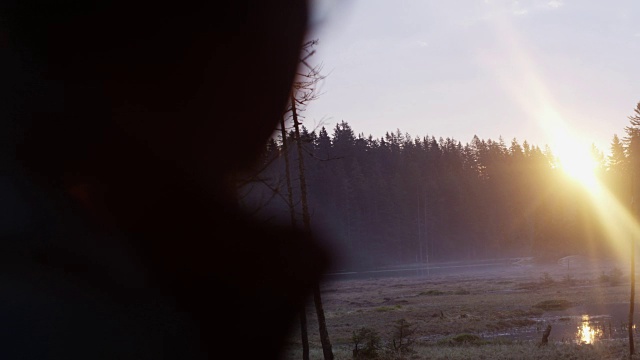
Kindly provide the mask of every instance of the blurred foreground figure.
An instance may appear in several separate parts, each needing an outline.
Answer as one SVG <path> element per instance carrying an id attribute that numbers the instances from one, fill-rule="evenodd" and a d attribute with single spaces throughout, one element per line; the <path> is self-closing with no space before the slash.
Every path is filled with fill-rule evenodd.
<path id="1" fill-rule="evenodd" d="M 306 302 L 327 266 L 327 257 L 310 235 L 297 230 L 266 226 L 253 221 L 238 210 L 230 177 L 252 165 L 281 117 L 294 77 L 307 22 L 306 2 L 298 0 L 196 1 L 71 1 L 3 0 L 0 6 L 0 214 L 0 288 L 0 359 L 191 359 L 222 358 L 277 359 L 301 305 Z"/>

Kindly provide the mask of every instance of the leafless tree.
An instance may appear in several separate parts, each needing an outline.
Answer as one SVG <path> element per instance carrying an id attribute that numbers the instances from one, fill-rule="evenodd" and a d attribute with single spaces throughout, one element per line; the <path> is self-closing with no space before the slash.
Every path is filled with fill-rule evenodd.
<path id="1" fill-rule="evenodd" d="M 303 226 L 307 231 L 311 231 L 311 218 L 308 205 L 304 158 L 304 153 L 300 133 L 300 126 L 302 118 L 299 112 L 304 110 L 309 102 L 317 99 L 319 95 L 316 91 L 317 85 L 324 77 L 321 73 L 322 65 L 311 66 L 307 60 L 315 53 L 314 47 L 317 43 L 317 40 L 311 40 L 304 44 L 303 49 L 303 55 L 300 61 L 302 72 L 298 72 L 298 78 L 293 87 L 290 102 L 289 112 L 294 128 L 294 137 L 297 151 Z M 333 360 L 333 356 L 332 347 L 327 328 L 319 284 L 314 289 L 313 297 L 318 321 L 320 338 L 323 350 L 324 360 Z M 308 359 L 308 349 L 307 352 L 305 360 Z M 303 341 L 303 351 L 305 345 Z"/>
<path id="2" fill-rule="evenodd" d="M 300 128 L 304 117 L 302 113 L 310 103 L 319 97 L 318 85 L 325 77 L 322 73 L 322 65 L 311 65 L 308 59 L 315 54 L 314 48 L 319 40 L 310 40 L 303 45 L 299 69 L 296 80 L 293 85 L 290 100 L 281 120 L 279 131 L 280 135 L 279 148 L 274 157 L 264 159 L 260 166 L 252 172 L 238 176 L 237 183 L 240 200 L 251 191 L 252 184 L 260 184 L 267 187 L 269 195 L 259 201 L 253 210 L 257 212 L 268 206 L 269 201 L 277 197 L 284 201 L 288 207 L 292 226 L 296 226 L 297 206 L 300 205 L 303 229 L 311 232 L 311 218 L 308 201 L 308 196 L 304 157 L 314 157 L 314 155 L 304 147 Z M 313 292 L 313 299 L 318 320 L 320 338 L 325 360 L 333 360 L 332 348 L 327 329 L 320 291 L 320 287 L 316 286 Z M 300 312 L 300 320 L 303 360 L 309 360 L 309 347 L 306 310 L 304 307 Z M 266 169 L 278 158 L 284 159 L 285 173 L 285 180 L 265 178 Z M 291 152 L 295 148 L 297 159 L 297 173 L 300 187 L 298 203 L 294 202 L 294 194 L 292 182 Z M 286 187 L 286 196 L 282 190 L 283 182 Z M 291 139 L 296 145 L 291 144 Z"/>

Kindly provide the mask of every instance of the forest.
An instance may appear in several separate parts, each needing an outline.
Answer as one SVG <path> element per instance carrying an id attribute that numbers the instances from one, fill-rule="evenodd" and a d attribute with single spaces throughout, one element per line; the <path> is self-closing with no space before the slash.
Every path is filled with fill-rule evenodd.
<path id="1" fill-rule="evenodd" d="M 311 131 L 302 126 L 299 137 L 304 164 L 304 173 L 312 228 L 338 257 L 335 269 L 348 270 L 372 269 L 396 265 L 444 261 L 533 256 L 540 261 L 552 261 L 567 255 L 611 256 L 612 251 L 606 232 L 597 215 L 599 204 L 594 202 L 584 187 L 563 172 L 551 149 L 515 139 L 507 142 L 501 137 L 496 140 L 473 137 L 472 141 L 464 144 L 456 139 L 431 136 L 415 137 L 397 130 L 379 138 L 357 134 L 346 121 L 340 121 L 330 131 L 324 127 Z M 297 170 L 296 134 L 293 129 L 287 129 L 286 142 L 290 145 L 284 154 L 282 136 L 274 136 L 269 142 L 255 174 L 245 174 L 239 190 L 243 205 L 265 221 L 290 221 L 286 181 L 286 164 L 290 163 L 290 183 L 292 204 L 296 217 L 300 219 L 300 174 Z M 627 208 L 631 203 L 631 165 L 634 154 L 630 140 L 637 134 L 640 123 L 640 102 L 622 139 L 614 134 L 609 156 L 592 146 L 592 153 L 598 164 L 594 170 L 599 180 Z"/>

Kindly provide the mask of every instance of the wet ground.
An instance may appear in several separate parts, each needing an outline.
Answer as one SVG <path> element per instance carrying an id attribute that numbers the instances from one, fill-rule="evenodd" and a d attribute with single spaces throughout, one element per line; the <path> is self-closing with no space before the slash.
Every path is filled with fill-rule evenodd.
<path id="1" fill-rule="evenodd" d="M 389 342 L 398 321 L 402 319 L 416 327 L 412 336 L 418 346 L 437 346 L 442 341 L 461 334 L 472 334 L 490 342 L 494 340 L 519 340 L 539 342 L 546 325 L 552 325 L 549 342 L 556 344 L 605 344 L 607 339 L 624 339 L 628 337 L 627 326 L 629 287 L 627 264 L 614 261 L 594 262 L 577 256 L 554 263 L 537 264 L 528 258 L 491 260 L 471 262 L 454 262 L 368 271 L 335 273 L 330 275 L 322 287 L 322 298 L 328 329 L 334 348 L 349 353 L 353 347 L 352 338 L 354 331 L 363 328 L 375 330 L 384 342 Z M 307 313 L 309 336 L 312 350 L 320 347 L 317 321 L 312 302 Z M 560 309 L 540 308 L 539 304 L 550 301 L 571 304 Z M 292 348 L 299 348 L 299 333 L 293 332 L 290 342 Z M 640 323 L 640 304 L 636 304 L 637 314 L 633 323 Z M 610 281 L 617 272 L 617 281 Z"/>
<path id="2" fill-rule="evenodd" d="M 423 277 L 471 273 L 475 273 L 483 271 L 500 269 L 510 265 L 520 259 L 507 258 L 509 259 L 492 259 L 472 261 L 458 261 L 442 262 L 431 264 L 425 264 L 410 266 L 402 266 L 372 270 L 350 271 L 337 271 L 327 274 L 327 280 L 332 281 L 351 280 L 380 278 L 401 277 Z"/>
<path id="3" fill-rule="evenodd" d="M 628 338 L 628 325 L 629 303 L 613 303 L 611 304 L 592 304 L 582 305 L 559 311 L 549 311 L 542 316 L 534 319 L 537 323 L 531 326 L 507 330 L 503 332 L 487 334 L 487 338 L 501 338 L 519 340 L 540 340 L 547 324 L 553 326 L 548 341 L 563 342 L 570 342 L 578 344 L 592 344 L 598 341 L 610 339 Z M 640 336 L 640 326 L 634 326 L 634 336 Z M 634 318 L 634 324 L 638 323 L 640 317 L 636 311 Z M 640 310 L 640 304 L 635 304 L 635 309 Z"/>
<path id="4" fill-rule="evenodd" d="M 411 266 L 356 272 L 337 272 L 328 276 L 321 288 L 321 295 L 327 327 L 333 348 L 342 360 L 351 358 L 354 332 L 365 327 L 379 334 L 382 344 L 391 344 L 399 322 L 403 320 L 412 326 L 411 338 L 415 346 L 421 350 L 425 359 L 465 359 L 476 358 L 509 359 L 627 359 L 626 348 L 628 333 L 627 322 L 630 290 L 628 262 L 614 260 L 595 260 L 573 255 L 553 263 L 537 263 L 530 258 L 505 259 L 465 262 L 432 263 L 428 266 Z M 312 301 L 307 310 L 307 331 L 311 350 L 319 360 L 322 356 L 316 312 Z M 301 347 L 299 327 L 292 332 L 288 345 L 291 350 L 284 358 L 297 360 Z M 481 338 L 482 346 L 451 346 L 451 338 Z M 537 347 L 547 324 L 552 326 L 548 347 Z M 635 304 L 634 324 L 640 323 L 640 304 Z M 640 340 L 640 325 L 633 330 L 634 339 Z M 547 304 L 559 304 L 564 306 L 556 308 Z"/>

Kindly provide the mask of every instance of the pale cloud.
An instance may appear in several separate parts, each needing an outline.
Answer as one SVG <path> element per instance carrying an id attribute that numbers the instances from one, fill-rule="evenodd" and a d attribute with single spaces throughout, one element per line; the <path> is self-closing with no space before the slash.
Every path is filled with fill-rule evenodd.
<path id="1" fill-rule="evenodd" d="M 562 6 L 563 4 L 563 2 L 559 0 L 552 0 L 547 3 L 547 6 L 550 8 L 558 8 Z"/>
<path id="2" fill-rule="evenodd" d="M 514 9 L 513 12 L 514 15 L 519 16 L 525 15 L 530 11 L 527 9 L 522 8 L 518 9 Z"/>
<path id="3" fill-rule="evenodd" d="M 564 5 L 563 0 L 537 1 L 512 1 L 510 5 L 511 9 L 511 14 L 518 16 L 528 15 L 543 10 L 555 10 L 559 8 Z"/>
<path id="4" fill-rule="evenodd" d="M 497 16 L 504 14 L 518 17 L 525 16 L 531 16 L 546 11 L 552 11 L 564 6 L 564 0 L 484 0 L 485 8 L 482 14 L 476 17 L 476 20 L 481 21 L 491 20 Z"/>
<path id="5" fill-rule="evenodd" d="M 527 7 L 522 5 L 520 1 L 515 1 L 511 4 L 512 10 L 512 14 L 519 16 L 526 15 L 529 11 Z"/>
<path id="6" fill-rule="evenodd" d="M 321 32 L 318 59 L 330 73 L 323 85 L 321 98 L 309 108 L 308 119 L 336 118 L 343 119 L 359 132 L 376 136 L 396 127 L 413 134 L 432 134 L 470 140 L 476 129 L 487 129 L 481 138 L 498 137 L 526 139 L 531 143 L 545 144 L 544 134 L 537 132 L 538 126 L 518 95 L 532 93 L 542 87 L 557 109 L 583 128 L 593 130 L 593 140 L 600 149 L 607 149 L 611 135 L 628 125 L 629 110 L 637 101 L 640 72 L 634 71 L 640 52 L 640 27 L 630 19 L 640 2 L 627 0 L 624 6 L 595 1 L 541 0 L 479 0 L 464 2 L 467 6 L 459 7 L 455 1 L 320 0 L 351 4 L 348 20 L 344 11 L 336 11 L 335 27 Z M 473 110 L 459 110 L 461 101 Z M 598 33 L 594 34 L 593 27 L 597 22 Z M 528 76 L 535 77 L 535 81 L 526 80 Z M 510 86 L 503 86 L 503 77 Z"/>

